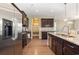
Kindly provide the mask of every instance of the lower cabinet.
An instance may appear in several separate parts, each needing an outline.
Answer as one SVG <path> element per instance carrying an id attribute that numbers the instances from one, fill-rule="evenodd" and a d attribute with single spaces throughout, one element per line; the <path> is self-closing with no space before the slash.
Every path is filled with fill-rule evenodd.
<path id="1" fill-rule="evenodd" d="M 78 55 L 79 53 L 79 46 L 70 42 L 67 41 L 63 39 L 56 36 L 52 35 L 49 34 L 49 39 L 50 37 L 49 42 L 49 46 L 52 51 L 57 55 Z"/>
<path id="2" fill-rule="evenodd" d="M 63 50 L 62 52 L 63 45 L 61 44 L 63 44 L 63 40 L 59 39 L 61 38 L 56 37 L 55 39 L 56 43 L 55 41 L 55 48 L 56 46 L 55 50 L 56 48 L 55 54 L 60 55 L 62 55 Z"/>
<path id="3" fill-rule="evenodd" d="M 31 40 L 31 32 L 24 32 L 22 35 L 22 48 L 24 48 Z"/>
<path id="4" fill-rule="evenodd" d="M 53 52 L 54 50 L 55 54 L 56 52 L 55 46 L 56 48 L 55 43 L 56 45 L 55 37 L 51 37 L 51 40 L 52 48 L 51 48 Z"/>
<path id="5" fill-rule="evenodd" d="M 63 46 L 64 44 L 63 49 L 63 54 L 66 55 L 75 55 L 79 54 L 79 46 L 76 45 L 72 43 L 65 41 L 64 42 Z"/>
<path id="6" fill-rule="evenodd" d="M 27 43 L 28 45 L 31 40 L 31 32 L 28 32 L 28 30 L 26 35 Z"/>
<path id="7" fill-rule="evenodd" d="M 27 44 L 26 32 L 22 34 L 22 48 L 24 48 Z"/>
<path id="8" fill-rule="evenodd" d="M 51 35 L 49 35 L 48 42 L 49 48 L 52 48 L 52 43 L 51 45 L 52 41 L 51 42 L 52 39 Z"/>
<path id="9" fill-rule="evenodd" d="M 49 41 L 50 42 L 49 46 L 54 53 L 58 55 L 62 55 L 62 46 L 63 48 L 62 43 L 63 42 L 60 38 L 53 36 L 55 35 L 50 35 L 49 38 L 50 38 Z"/>
<path id="10" fill-rule="evenodd" d="M 42 32 L 42 39 L 47 39 L 47 32 Z"/>

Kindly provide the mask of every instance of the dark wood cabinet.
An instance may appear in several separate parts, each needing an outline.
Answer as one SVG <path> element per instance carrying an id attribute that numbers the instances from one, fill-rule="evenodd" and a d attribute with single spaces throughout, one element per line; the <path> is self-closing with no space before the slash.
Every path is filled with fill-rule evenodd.
<path id="1" fill-rule="evenodd" d="M 24 33 L 23 31 L 22 38 L 22 48 L 24 48 L 31 40 L 31 32 L 25 31 Z M 29 39 L 28 35 L 29 33 L 30 37 Z"/>
<path id="2" fill-rule="evenodd" d="M 29 31 L 25 32 L 28 34 L 26 34 L 27 44 L 31 41 L 31 32 Z M 28 36 L 29 34 L 29 38 Z"/>
<path id="3" fill-rule="evenodd" d="M 63 54 L 66 55 L 75 55 L 79 54 L 79 46 L 76 45 L 72 43 L 65 41 L 64 42 L 63 46 L 64 44 L 63 49 Z"/>
<path id="4" fill-rule="evenodd" d="M 49 46 L 52 51 L 57 55 L 78 55 L 79 53 L 79 46 L 73 43 L 67 41 L 63 39 L 53 35 L 49 34 L 49 38 L 51 38 L 47 40 L 49 40 Z"/>
<path id="5" fill-rule="evenodd" d="M 26 32 L 23 32 L 22 35 L 22 48 L 24 48 L 27 44 Z"/>
<path id="6" fill-rule="evenodd" d="M 56 53 L 56 49 L 55 42 L 56 44 L 55 37 L 53 36 L 51 36 L 51 50 L 55 52 L 53 53 Z"/>
<path id="7" fill-rule="evenodd" d="M 56 48 L 55 54 L 60 55 L 62 55 L 63 44 L 63 40 L 62 42 L 61 38 L 57 37 L 55 37 L 55 50 Z"/>
<path id="8" fill-rule="evenodd" d="M 42 18 L 41 21 L 41 27 L 53 27 L 54 25 L 54 19 L 52 18 Z"/>
<path id="9" fill-rule="evenodd" d="M 52 49 L 52 37 L 53 36 L 49 35 L 48 42 L 50 49 Z"/>
<path id="10" fill-rule="evenodd" d="M 50 49 L 55 53 L 56 49 L 55 48 L 55 37 L 52 35 L 50 33 L 48 39 L 49 43 L 48 44 Z"/>
<path id="11" fill-rule="evenodd" d="M 50 35 L 51 39 L 50 43 L 51 42 L 50 46 L 51 44 L 51 49 L 54 53 L 58 55 L 62 55 L 62 46 L 63 48 L 62 43 L 63 41 L 59 38 L 53 35 Z"/>
<path id="12" fill-rule="evenodd" d="M 42 32 L 42 39 L 47 39 L 47 32 Z"/>
<path id="13" fill-rule="evenodd" d="M 27 27 L 29 26 L 29 20 L 27 16 L 24 11 L 20 11 L 22 12 L 22 26 Z"/>

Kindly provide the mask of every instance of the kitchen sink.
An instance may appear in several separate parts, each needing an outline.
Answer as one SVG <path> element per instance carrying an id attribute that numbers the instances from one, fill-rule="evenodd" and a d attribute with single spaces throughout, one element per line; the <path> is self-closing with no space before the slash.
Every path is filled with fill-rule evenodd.
<path id="1" fill-rule="evenodd" d="M 62 33 L 57 33 L 57 35 L 60 35 L 66 37 L 75 38 L 75 36 L 70 35 Z"/>

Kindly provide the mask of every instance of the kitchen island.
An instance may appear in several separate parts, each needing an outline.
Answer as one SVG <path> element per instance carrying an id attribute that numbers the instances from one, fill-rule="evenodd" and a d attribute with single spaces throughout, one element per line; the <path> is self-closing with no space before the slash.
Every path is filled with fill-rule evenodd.
<path id="1" fill-rule="evenodd" d="M 50 48 L 55 54 L 60 55 L 72 55 L 79 54 L 79 35 L 74 36 L 70 36 L 62 34 L 61 34 L 54 32 L 48 32 L 48 44 Z"/>

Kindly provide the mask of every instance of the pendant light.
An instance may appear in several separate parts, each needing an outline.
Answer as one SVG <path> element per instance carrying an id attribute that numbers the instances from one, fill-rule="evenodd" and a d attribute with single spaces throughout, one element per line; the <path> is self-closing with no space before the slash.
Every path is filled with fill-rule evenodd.
<path id="1" fill-rule="evenodd" d="M 70 17 L 72 17 L 72 12 L 71 3 L 70 6 Z M 73 24 L 72 19 L 67 22 L 69 25 Z"/>
<path id="2" fill-rule="evenodd" d="M 69 20 L 67 18 L 67 14 L 66 7 L 67 3 L 64 3 L 65 7 L 65 17 L 64 21 L 65 21 Z"/>
<path id="3" fill-rule="evenodd" d="M 76 14 L 75 19 L 78 19 L 79 18 L 78 11 L 78 3 L 76 3 Z"/>

